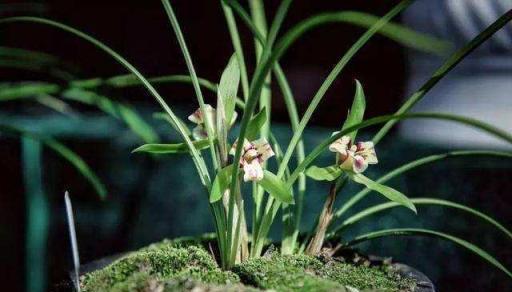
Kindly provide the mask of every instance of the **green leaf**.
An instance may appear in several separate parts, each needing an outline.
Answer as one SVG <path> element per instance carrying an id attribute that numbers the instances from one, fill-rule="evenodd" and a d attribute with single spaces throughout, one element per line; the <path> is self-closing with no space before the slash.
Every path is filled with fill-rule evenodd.
<path id="1" fill-rule="evenodd" d="M 361 235 L 358 236 L 353 240 L 346 244 L 349 246 L 354 245 L 366 241 L 371 240 L 382 237 L 391 236 L 420 236 L 435 237 L 450 241 L 458 245 L 463 247 L 472 252 L 504 272 L 510 277 L 512 278 L 512 274 L 509 270 L 493 257 L 488 253 L 477 246 L 471 243 L 459 238 L 455 237 L 454 236 L 436 231 L 426 229 L 410 228 L 399 228 L 395 229 L 388 229 L 376 231 Z"/>
<path id="2" fill-rule="evenodd" d="M 225 116 L 225 123 L 228 128 L 231 123 L 235 108 L 235 102 L 239 86 L 240 78 L 240 70 L 237 59 L 235 54 L 231 56 L 231 57 L 227 66 L 222 74 L 219 84 L 218 89 L 218 103 L 221 101 L 224 108 Z M 219 109 L 220 105 L 218 104 L 217 106 Z"/>
<path id="3" fill-rule="evenodd" d="M 326 139 L 313 149 L 307 157 L 297 167 L 292 173 L 287 181 L 287 185 L 291 186 L 305 169 L 333 142 L 351 131 L 394 120 L 411 119 L 436 119 L 456 122 L 462 124 L 478 129 L 510 143 L 512 143 L 512 135 L 509 133 L 491 125 L 472 118 L 462 116 L 443 113 L 407 113 L 409 114 L 393 115 L 388 115 L 371 118 L 338 133 Z"/>
<path id="4" fill-rule="evenodd" d="M 179 123 L 181 127 L 179 128 L 178 127 L 172 119 L 167 114 L 163 112 L 158 112 L 160 113 L 154 113 L 153 116 L 156 119 L 167 121 L 171 126 L 171 127 L 179 133 L 181 128 L 188 136 L 191 136 L 192 134 L 188 127 L 184 121 L 178 117 L 177 116 L 175 120 Z"/>
<path id="5" fill-rule="evenodd" d="M 355 80 L 356 84 L 356 89 L 352 105 L 346 120 L 342 128 L 344 130 L 350 127 L 360 123 L 363 119 L 366 106 L 365 95 L 362 86 L 358 80 Z M 351 139 L 354 143 L 357 133 L 357 129 L 348 135 Z"/>
<path id="6" fill-rule="evenodd" d="M 445 153 L 426 156 L 402 165 L 382 176 L 376 181 L 379 183 L 384 183 L 397 176 L 403 174 L 416 168 L 422 166 L 432 163 L 444 160 L 445 158 L 464 156 L 491 156 L 507 158 L 512 158 L 512 152 L 480 150 L 464 150 L 460 151 L 454 151 Z M 365 188 L 353 196 L 335 213 L 334 218 L 338 218 L 364 197 L 372 190 Z"/>
<path id="7" fill-rule="evenodd" d="M 155 154 L 172 154 L 185 153 L 189 153 L 189 149 L 187 144 L 183 143 L 178 143 L 176 144 L 145 144 L 133 150 L 132 153 L 139 152 L 143 152 Z M 194 140 L 193 144 L 197 150 L 203 150 L 209 147 L 209 143 L 207 139 L 195 141 Z"/>
<path id="8" fill-rule="evenodd" d="M 229 187 L 230 179 L 233 166 L 232 164 L 231 164 L 220 170 L 214 180 L 210 194 L 209 200 L 211 204 L 221 199 L 224 193 Z"/>
<path id="9" fill-rule="evenodd" d="M 86 89 L 96 88 L 102 85 L 118 88 L 123 88 L 141 85 L 141 81 L 133 74 L 113 76 L 107 79 L 96 78 L 90 79 L 72 81 L 70 84 L 71 87 L 78 87 Z M 183 83 L 192 84 L 193 82 L 192 78 L 188 75 L 166 75 L 162 76 L 151 77 L 147 79 L 151 84 L 172 83 Z M 200 86 L 214 93 L 217 93 L 218 85 L 206 79 L 197 77 Z M 244 101 L 238 97 L 236 99 L 236 104 L 243 109 L 244 105 Z"/>
<path id="10" fill-rule="evenodd" d="M 380 29 L 379 33 L 386 37 L 405 46 L 421 51 L 434 53 L 440 55 L 444 55 L 452 47 L 450 43 L 413 30 L 405 26 L 392 22 L 390 22 Z M 323 25 L 329 25 L 333 23 L 346 23 L 365 28 L 370 27 L 379 21 L 380 17 L 368 13 L 357 11 L 349 11 L 345 10 L 343 11 L 325 12 L 314 15 L 300 22 L 296 27 L 294 33 L 298 39 L 305 33 Z M 264 37 L 256 26 L 251 20 L 250 16 L 238 2 L 234 0 L 223 0 L 231 6 L 259 42 L 264 44 Z"/>
<path id="11" fill-rule="evenodd" d="M 206 111 L 204 99 L 199 82 L 192 59 L 178 21 L 171 4 L 169 0 L 162 0 L 161 2 L 168 17 L 170 23 L 172 27 L 184 59 L 190 75 L 192 83 L 201 112 L 206 113 Z M 204 122 L 210 146 L 210 156 L 214 169 L 218 169 L 218 162 L 217 153 L 215 149 L 213 140 L 215 132 L 215 126 L 211 120 L 205 117 Z M 192 153 L 196 150 L 187 142 L 188 137 L 185 139 L 190 147 Z M 178 125 L 178 122 L 174 123 Z"/>
<path id="12" fill-rule="evenodd" d="M 306 170 L 306 175 L 311 178 L 318 181 L 332 181 L 338 178 L 343 172 L 343 170 L 337 165 L 331 165 L 333 166 L 322 167 L 312 166 Z"/>
<path id="13" fill-rule="evenodd" d="M 505 227 L 501 224 L 489 216 L 477 210 L 461 204 L 456 203 L 451 201 L 433 198 L 413 198 L 409 200 L 411 200 L 416 206 L 421 205 L 430 205 L 439 206 L 457 209 L 468 213 L 478 217 L 478 218 L 491 224 L 508 236 L 508 237 L 512 239 L 512 232 Z M 333 231 L 333 233 L 337 233 L 338 231 L 363 219 L 374 214 L 399 206 L 399 204 L 394 202 L 387 202 L 385 203 L 379 204 L 368 208 L 361 211 L 344 220 L 342 224 Z"/>
<path id="14" fill-rule="evenodd" d="M 359 173 L 351 173 L 350 176 L 355 182 L 362 184 L 371 189 L 381 194 L 390 200 L 406 207 L 413 211 L 415 213 L 417 213 L 416 209 L 414 205 L 409 198 L 400 192 L 394 189 L 384 185 L 378 183 Z"/>
<path id="15" fill-rule="evenodd" d="M 40 142 L 47 146 L 74 166 L 91 184 L 102 199 L 104 199 L 107 193 L 106 189 L 102 182 L 87 164 L 81 157 L 66 146 L 58 141 L 52 138 L 33 133 L 20 128 L 14 127 L 10 125 L 0 124 L 0 131 L 11 133 L 16 135 L 20 135 L 27 136 Z"/>
<path id="16" fill-rule="evenodd" d="M 130 105 L 115 101 L 108 97 L 89 91 L 78 88 L 72 88 L 64 91 L 62 95 L 64 98 L 97 107 L 106 113 L 122 121 L 137 135 L 146 143 L 154 143 L 159 141 L 158 136 L 151 126 L 143 120 L 141 116 Z"/>
<path id="17" fill-rule="evenodd" d="M 102 199 L 104 199 L 107 193 L 106 188 L 97 176 L 87 164 L 81 157 L 66 146 L 57 141 L 53 139 L 43 139 L 43 141 L 46 145 L 56 152 L 74 166 L 91 184 Z"/>
<path id="18" fill-rule="evenodd" d="M 260 130 L 267 120 L 267 117 L 266 108 L 262 108 L 250 121 L 247 127 L 246 138 L 250 141 L 252 141 L 256 139 Z"/>
<path id="19" fill-rule="evenodd" d="M 8 101 L 34 97 L 41 94 L 57 94 L 59 91 L 59 85 L 43 82 L 20 82 L 22 83 L 12 84 L 7 83 L 7 85 L 2 87 L 2 89 L 0 92 L 0 102 L 4 101 Z"/>
<path id="20" fill-rule="evenodd" d="M 296 129 L 285 152 L 278 174 L 281 177 L 292 156 L 294 150 L 301 138 L 303 132 L 317 107 L 327 91 L 348 63 L 355 55 L 370 39 L 374 35 L 389 21 L 401 11 L 412 3 L 409 1 L 402 1 L 391 10 L 364 33 L 339 60 L 331 71 L 315 94 L 308 107 L 303 115 L 298 128 Z M 270 67 L 299 35 L 305 32 L 298 24 L 283 36 L 281 41 L 276 44 L 276 48 L 272 52 L 268 66 Z"/>
<path id="21" fill-rule="evenodd" d="M 18 17 L 0 18 L 0 25 L 4 24 L 25 22 L 32 23 L 37 23 L 57 28 L 72 34 L 92 44 L 99 49 L 105 52 L 134 75 L 142 84 L 171 118 L 171 119 L 175 120 L 176 116 L 173 111 L 154 87 L 135 67 L 119 54 L 115 51 L 97 39 L 85 33 L 67 25 L 48 19 L 36 17 L 22 16 Z M 206 187 L 210 184 L 210 181 L 207 167 L 203 159 L 193 145 L 192 142 L 184 130 L 180 129 L 180 134 L 191 150 L 192 158 L 198 172 L 199 172 L 202 184 Z"/>
<path id="22" fill-rule="evenodd" d="M 291 193 L 283 181 L 279 179 L 276 175 L 264 169 L 264 175 L 263 179 L 257 182 L 263 188 L 272 196 L 278 201 L 288 204 L 294 204 L 294 199 Z"/>
<path id="23" fill-rule="evenodd" d="M 429 92 L 435 85 L 459 63 L 469 54 L 479 47 L 484 42 L 490 38 L 495 33 L 504 26 L 507 25 L 512 18 L 512 10 L 509 10 L 464 46 L 455 52 L 432 74 L 431 78 L 422 85 L 420 89 L 411 95 L 399 109 L 395 114 L 402 114 L 407 112 Z M 391 120 L 382 127 L 374 136 L 373 141 L 376 144 L 388 133 L 391 128 L 397 121 L 395 120 Z"/>

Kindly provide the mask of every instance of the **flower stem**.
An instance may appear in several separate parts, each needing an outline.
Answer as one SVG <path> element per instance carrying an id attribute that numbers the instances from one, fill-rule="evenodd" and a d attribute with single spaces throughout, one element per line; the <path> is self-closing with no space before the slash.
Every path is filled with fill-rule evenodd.
<path id="1" fill-rule="evenodd" d="M 347 180 L 346 176 L 344 176 L 339 183 L 337 181 L 332 183 L 330 187 L 329 193 L 324 204 L 322 211 L 319 217 L 314 236 L 310 241 L 305 252 L 306 254 L 311 255 L 317 255 L 321 250 L 324 244 L 327 230 L 332 221 L 334 215 L 333 212 L 333 208 L 336 198 L 339 189 L 344 186 Z"/>

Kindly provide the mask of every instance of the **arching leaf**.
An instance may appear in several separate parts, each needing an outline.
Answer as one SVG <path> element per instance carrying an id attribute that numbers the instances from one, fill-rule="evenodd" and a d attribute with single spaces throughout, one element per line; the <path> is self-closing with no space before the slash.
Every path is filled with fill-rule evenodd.
<path id="1" fill-rule="evenodd" d="M 426 229 L 410 228 L 399 228 L 397 229 L 388 229 L 376 231 L 361 235 L 358 236 L 347 244 L 349 246 L 357 244 L 366 241 L 389 236 L 423 236 L 439 238 L 452 242 L 470 251 L 502 271 L 512 278 L 512 273 L 504 266 L 487 252 L 475 245 L 464 240 L 451 235 L 436 231 Z"/>
<path id="2" fill-rule="evenodd" d="M 446 200 L 431 198 L 410 198 L 411 202 L 418 206 L 418 205 L 437 206 L 452 208 L 457 209 L 476 216 L 476 217 L 493 225 L 512 239 L 512 232 L 491 217 L 477 210 L 464 205 Z M 400 204 L 393 202 L 387 202 L 385 203 L 379 204 L 365 209 L 355 214 L 343 221 L 343 223 L 334 229 L 330 234 L 335 234 L 340 230 L 353 224 L 354 224 L 367 217 L 395 207 L 400 206 Z"/>
<path id="3" fill-rule="evenodd" d="M 414 205 L 409 198 L 400 192 L 392 188 L 378 183 L 359 173 L 349 173 L 349 177 L 354 181 L 358 183 L 362 184 L 371 189 L 381 194 L 390 200 L 410 209 L 415 213 L 418 213 Z"/>
<path id="4" fill-rule="evenodd" d="M 189 153 L 188 145 L 184 143 L 178 143 L 174 144 L 145 144 L 133 150 L 132 153 L 141 152 L 156 154 L 178 154 Z M 193 144 L 197 150 L 203 150 L 208 148 L 209 146 L 208 140 L 204 139 L 202 140 L 194 141 Z"/>

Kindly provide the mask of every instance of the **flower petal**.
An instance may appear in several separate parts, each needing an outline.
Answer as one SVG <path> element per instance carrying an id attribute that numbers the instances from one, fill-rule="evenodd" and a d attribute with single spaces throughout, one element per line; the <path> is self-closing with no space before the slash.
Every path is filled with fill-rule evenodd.
<path id="1" fill-rule="evenodd" d="M 365 160 L 366 160 L 368 164 L 377 164 L 378 162 L 378 160 L 375 152 L 372 148 L 372 150 L 365 154 Z"/>
<path id="2" fill-rule="evenodd" d="M 347 150 L 349 149 L 350 145 L 350 140 L 351 140 L 349 136 L 342 136 L 341 138 L 335 141 L 331 144 L 330 143 L 329 150 L 332 152 L 336 152 L 342 155 L 342 156 L 346 156 L 347 154 Z"/>
<path id="3" fill-rule="evenodd" d="M 250 149 L 253 148 L 251 143 L 246 139 L 244 139 L 244 143 L 242 155 L 243 158 L 244 153 Z M 234 156 L 235 154 L 236 149 L 238 141 L 238 138 L 233 144 L 229 152 L 229 154 Z"/>
<path id="4" fill-rule="evenodd" d="M 271 146 L 265 138 L 261 138 L 257 140 L 252 142 L 260 157 L 260 161 L 265 161 L 276 154 L 274 152 L 271 147 Z"/>
<path id="5" fill-rule="evenodd" d="M 358 173 L 362 173 L 363 172 L 367 169 L 368 165 L 368 163 L 363 156 L 359 155 L 355 155 L 354 158 L 353 168 L 354 172 Z"/>
<path id="6" fill-rule="evenodd" d="M 260 164 L 256 158 L 249 163 L 244 162 L 243 166 L 244 174 L 243 178 L 245 182 L 252 181 L 259 181 L 264 178 L 263 177 L 263 170 Z"/>
<path id="7" fill-rule="evenodd" d="M 204 123 L 204 116 L 201 110 L 201 108 L 198 108 L 195 112 L 188 116 L 188 119 L 192 122 L 197 124 L 201 124 Z M 216 110 L 209 104 L 205 104 L 205 108 L 206 116 L 209 120 L 212 124 L 215 119 Z"/>
<path id="8" fill-rule="evenodd" d="M 251 162 L 255 159 L 258 158 L 259 154 L 257 150 L 255 149 L 250 149 L 246 151 L 245 152 L 243 155 L 243 159 L 247 162 Z"/>
<path id="9" fill-rule="evenodd" d="M 207 133 L 205 129 L 202 125 L 199 125 L 195 127 L 192 132 L 192 135 L 195 140 L 202 140 L 207 138 L 208 137 Z"/>
<path id="10" fill-rule="evenodd" d="M 188 120 L 194 123 L 199 124 L 203 123 L 203 121 L 201 111 L 200 109 L 195 110 L 192 114 L 188 116 Z"/>
<path id="11" fill-rule="evenodd" d="M 374 147 L 374 143 L 371 141 L 367 141 L 365 142 L 358 142 L 356 143 L 357 149 L 357 151 L 364 151 L 368 149 L 373 149 Z"/>

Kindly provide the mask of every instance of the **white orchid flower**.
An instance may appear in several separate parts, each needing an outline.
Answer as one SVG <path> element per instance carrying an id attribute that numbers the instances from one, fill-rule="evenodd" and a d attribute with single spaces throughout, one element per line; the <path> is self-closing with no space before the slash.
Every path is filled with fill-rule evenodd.
<path id="1" fill-rule="evenodd" d="M 345 170 L 349 170 L 353 171 L 357 173 L 361 173 L 365 171 L 369 164 L 377 164 L 378 162 L 373 142 L 370 141 L 366 142 L 358 142 L 353 145 L 350 136 L 343 136 L 334 142 L 329 146 L 329 150 L 336 153 L 340 154 L 340 167 Z"/>
<path id="2" fill-rule="evenodd" d="M 203 115 L 200 107 L 195 112 L 188 116 L 188 120 L 198 125 L 192 130 L 192 135 L 195 140 L 200 140 L 205 139 L 208 137 L 206 128 L 205 119 L 208 119 L 209 124 L 213 126 L 215 125 L 216 115 L 216 109 L 209 104 L 205 104 L 205 110 L 206 114 Z M 230 126 L 236 121 L 237 115 L 236 110 L 233 114 L 233 117 L 231 121 Z"/>
<path id="3" fill-rule="evenodd" d="M 243 178 L 245 182 L 252 181 L 260 181 L 263 177 L 263 163 L 271 157 L 275 155 L 270 145 L 266 139 L 262 138 L 251 142 L 244 138 L 244 144 L 240 161 L 240 167 L 244 170 L 244 174 Z M 230 154 L 234 155 L 236 150 L 237 142 L 235 142 L 230 150 Z"/>

